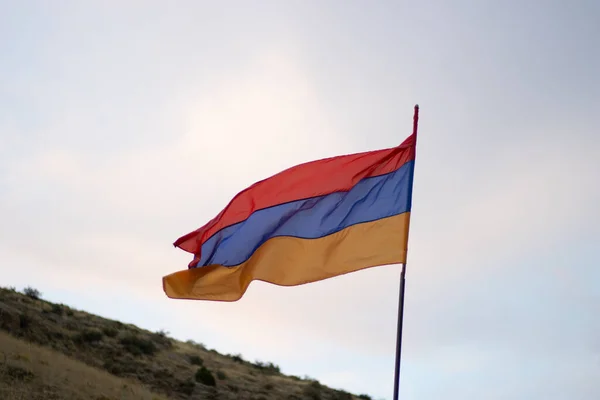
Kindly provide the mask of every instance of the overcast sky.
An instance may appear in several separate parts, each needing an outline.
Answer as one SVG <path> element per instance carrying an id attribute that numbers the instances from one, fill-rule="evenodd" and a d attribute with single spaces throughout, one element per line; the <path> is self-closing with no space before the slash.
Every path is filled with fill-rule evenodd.
<path id="1" fill-rule="evenodd" d="M 173 240 L 210 220 L 244 187 L 292 165 L 318 158 L 395 146 L 411 133 L 413 104 L 421 105 L 406 295 L 401 396 L 402 400 L 539 399 L 593 400 L 600 396 L 600 3 L 595 0 L 266 1 L 0 1 L 0 285 L 35 286 L 45 298 L 154 330 L 164 329 L 180 340 L 193 339 L 221 352 L 277 363 L 285 373 L 315 377 L 329 386 L 390 400 L 392 391 L 399 266 L 381 267 L 291 289 L 254 282 L 242 300 L 233 304 L 168 300 L 161 289 L 161 276 L 186 268 L 191 255 L 172 247 Z"/>

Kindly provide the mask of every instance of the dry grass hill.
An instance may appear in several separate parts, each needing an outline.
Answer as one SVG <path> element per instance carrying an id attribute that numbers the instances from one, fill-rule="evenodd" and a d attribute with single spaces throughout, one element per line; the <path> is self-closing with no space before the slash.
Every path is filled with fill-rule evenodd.
<path id="1" fill-rule="evenodd" d="M 354 396 L 348 393 L 328 388 L 316 381 L 281 374 L 278 366 L 268 363 L 246 361 L 239 355 L 223 355 L 191 341 L 183 343 L 170 338 L 163 332 L 150 332 L 134 326 L 106 319 L 59 304 L 55 304 L 42 300 L 37 290 L 27 287 L 22 294 L 13 289 L 0 289 L 0 400 L 56 400 L 61 399 L 84 400 L 165 400 L 169 399 L 246 400 L 342 400 L 371 399 L 366 395 Z"/>

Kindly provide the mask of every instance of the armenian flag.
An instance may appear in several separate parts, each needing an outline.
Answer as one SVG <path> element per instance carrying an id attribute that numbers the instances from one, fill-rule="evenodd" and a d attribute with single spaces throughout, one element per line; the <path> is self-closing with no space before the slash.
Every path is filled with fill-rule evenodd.
<path id="1" fill-rule="evenodd" d="M 254 184 L 236 195 L 216 217 L 200 228 L 178 239 L 173 245 L 195 255 L 187 269 L 163 277 L 163 289 L 169 298 L 223 301 L 236 301 L 242 297 L 252 281 L 259 280 L 282 286 L 291 286 L 309 283 L 376 266 L 406 263 L 412 196 L 416 140 L 416 131 L 401 144 L 393 148 L 334 157 L 310 162 L 295 166 Z"/>

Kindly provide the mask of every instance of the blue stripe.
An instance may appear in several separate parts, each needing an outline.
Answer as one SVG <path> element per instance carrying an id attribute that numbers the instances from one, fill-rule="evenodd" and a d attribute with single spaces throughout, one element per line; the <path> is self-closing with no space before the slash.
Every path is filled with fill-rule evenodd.
<path id="1" fill-rule="evenodd" d="M 201 256 L 197 266 L 214 265 L 235 266 L 247 260 L 259 246 L 271 238 L 279 236 L 290 236 L 309 239 L 314 239 L 329 235 L 355 224 L 364 223 L 410 211 L 411 206 L 414 160 L 408 162 L 394 172 L 379 176 L 366 178 L 357 183 L 351 190 L 295 201 L 256 211 L 245 220 L 220 230 L 202 245 Z"/>

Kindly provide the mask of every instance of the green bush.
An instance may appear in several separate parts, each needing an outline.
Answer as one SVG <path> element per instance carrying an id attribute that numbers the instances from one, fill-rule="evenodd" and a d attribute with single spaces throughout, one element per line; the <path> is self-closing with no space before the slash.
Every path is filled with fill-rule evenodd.
<path id="1" fill-rule="evenodd" d="M 213 375 L 212 374 L 206 367 L 202 366 L 202 367 L 198 369 L 195 375 L 196 382 L 197 381 L 208 386 L 216 386 L 216 381 Z"/>
<path id="2" fill-rule="evenodd" d="M 238 386 L 231 384 L 230 383 L 227 387 L 230 391 L 234 393 L 238 393 L 240 389 L 239 388 Z"/>
<path id="3" fill-rule="evenodd" d="M 26 330 L 30 327 L 32 320 L 32 319 L 29 315 L 25 314 L 20 314 L 19 317 L 19 325 L 20 329 L 25 330 Z"/>
<path id="4" fill-rule="evenodd" d="M 303 393 L 305 397 L 311 400 L 321 400 L 321 392 L 320 387 L 317 387 L 312 385 L 305 386 Z"/>
<path id="5" fill-rule="evenodd" d="M 201 350 L 206 350 L 206 348 L 204 344 L 196 342 L 193 340 L 188 340 L 185 342 L 189 345 Z"/>
<path id="6" fill-rule="evenodd" d="M 202 366 L 203 364 L 203 359 L 197 355 L 190 355 L 189 358 L 190 363 L 193 365 Z"/>
<path id="7" fill-rule="evenodd" d="M 37 300 L 41 298 L 41 292 L 38 290 L 29 286 L 25 288 L 24 287 L 23 293 L 27 296 L 33 299 Z"/>
<path id="8" fill-rule="evenodd" d="M 156 335 L 163 338 L 167 338 L 169 334 L 170 333 L 164 330 L 160 330 L 156 332 Z"/>
<path id="9" fill-rule="evenodd" d="M 342 390 L 338 390 L 335 395 L 334 398 L 336 400 L 352 400 L 352 395 L 349 393 Z"/>
<path id="10" fill-rule="evenodd" d="M 140 337 L 134 334 L 129 334 L 120 339 L 120 343 L 124 346 L 125 350 L 134 355 L 138 356 L 143 354 L 148 355 L 153 355 L 157 352 L 157 347 L 153 341 Z"/>
<path id="11" fill-rule="evenodd" d="M 96 329 L 88 329 L 90 330 L 85 330 L 85 331 L 78 334 L 75 338 L 76 341 L 80 343 L 93 343 L 98 342 L 102 340 L 103 334 L 102 332 Z"/>
<path id="12" fill-rule="evenodd" d="M 112 374 L 117 376 L 134 375 L 138 373 L 143 369 L 143 364 L 139 362 L 134 362 L 134 360 L 120 359 L 117 358 L 113 359 L 109 359 L 104 362 L 103 368 Z"/>
<path id="13" fill-rule="evenodd" d="M 7 365 L 5 368 L 7 376 L 17 381 L 29 381 L 34 378 L 34 374 L 30 371 L 24 368 L 14 365 Z"/>
<path id="14" fill-rule="evenodd" d="M 122 374 L 123 373 L 123 369 L 121 365 L 118 361 L 112 360 L 108 360 L 103 363 L 103 368 L 110 373 L 118 376 Z"/>
<path id="15" fill-rule="evenodd" d="M 58 315 L 62 316 L 64 312 L 64 310 L 63 306 L 56 304 L 52 304 L 51 307 L 51 312 Z"/>
<path id="16" fill-rule="evenodd" d="M 179 383 L 178 391 L 189 396 L 193 394 L 196 385 L 194 381 L 192 380 L 187 380 Z"/>
<path id="17" fill-rule="evenodd" d="M 119 331 L 118 329 L 110 327 L 104 327 L 102 330 L 103 333 L 108 337 L 114 338 L 118 335 Z"/>
<path id="18" fill-rule="evenodd" d="M 372 400 L 371 396 L 370 396 L 366 394 L 362 394 L 358 396 L 359 399 L 368 400 Z"/>
<path id="19" fill-rule="evenodd" d="M 157 332 L 152 334 L 151 337 L 152 341 L 159 345 L 169 348 L 173 346 L 173 343 L 171 339 L 168 335 L 169 333 L 163 330 L 161 330 Z"/>
<path id="20" fill-rule="evenodd" d="M 265 363 L 260 361 L 257 361 L 252 365 L 256 368 L 264 372 L 272 374 L 280 373 L 280 367 L 270 362 L 269 363 Z"/>
<path id="21" fill-rule="evenodd" d="M 227 379 L 227 375 L 223 371 L 219 370 L 218 372 L 217 370 L 217 377 L 219 380 L 223 380 Z"/>

